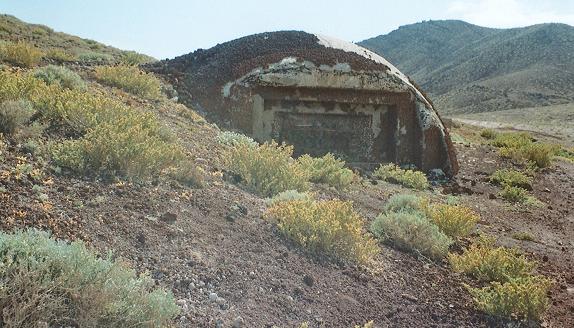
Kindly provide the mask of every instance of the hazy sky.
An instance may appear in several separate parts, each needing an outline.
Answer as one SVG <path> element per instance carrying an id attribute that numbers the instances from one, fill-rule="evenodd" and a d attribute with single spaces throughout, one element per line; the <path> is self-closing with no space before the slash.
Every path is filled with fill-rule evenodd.
<path id="1" fill-rule="evenodd" d="M 258 32 L 293 29 L 325 34 L 356 42 L 371 37 L 387 33 L 403 25 L 431 19 L 460 19 L 479 25 L 493 27 L 511 27 L 524 26 L 545 22 L 560 22 L 574 25 L 574 0 L 437 0 L 419 1 L 397 0 L 293 0 L 286 1 L 266 0 L 162 0 L 0 0 L 0 12 L 14 15 L 27 22 L 48 25 L 56 30 L 96 40 L 119 48 L 139 51 L 160 59 L 184 54 L 199 48 L 208 48 L 222 42 Z"/>

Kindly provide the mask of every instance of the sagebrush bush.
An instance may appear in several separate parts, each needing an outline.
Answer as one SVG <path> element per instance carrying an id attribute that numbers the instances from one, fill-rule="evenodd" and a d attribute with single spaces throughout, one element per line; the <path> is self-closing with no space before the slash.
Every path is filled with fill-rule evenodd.
<path id="1" fill-rule="evenodd" d="M 250 137 L 240 133 L 231 131 L 224 131 L 219 133 L 217 138 L 219 143 L 229 146 L 235 146 L 241 143 L 254 147 L 258 145 L 258 143 Z"/>
<path id="2" fill-rule="evenodd" d="M 70 89 L 79 89 L 83 90 L 86 89 L 86 85 L 84 81 L 78 74 L 71 70 L 63 66 L 49 65 L 44 67 L 38 68 L 34 71 L 34 77 L 43 81 L 49 85 L 54 84 L 58 84 L 60 87 Z"/>
<path id="3" fill-rule="evenodd" d="M 374 176 L 383 180 L 399 184 L 411 188 L 421 190 L 427 189 L 429 185 L 426 175 L 422 172 L 408 169 L 402 169 L 398 166 L 394 164 L 390 163 L 391 164 L 381 164 L 373 173 Z"/>
<path id="4" fill-rule="evenodd" d="M 266 204 L 269 206 L 273 205 L 280 202 L 290 201 L 297 200 L 302 200 L 309 201 L 313 200 L 313 195 L 307 192 L 299 192 L 295 190 L 288 190 L 283 192 L 279 193 L 271 198 L 266 199 Z"/>
<path id="5" fill-rule="evenodd" d="M 308 155 L 304 155 L 298 158 L 298 162 L 309 175 L 310 181 L 316 183 L 324 183 L 337 189 L 343 189 L 349 186 L 355 178 L 355 175 L 352 170 L 345 168 L 345 162 L 339 159 L 335 158 L 335 156 L 329 153 L 324 156 L 319 158 L 314 158 Z"/>
<path id="6" fill-rule="evenodd" d="M 423 211 L 424 207 L 424 200 L 421 198 L 411 194 L 395 194 L 389 198 L 385 204 L 384 212 L 397 212 L 401 211 L 412 212 L 419 212 Z"/>
<path id="7" fill-rule="evenodd" d="M 11 64 L 22 67 L 31 67 L 37 65 L 41 60 L 43 55 L 42 51 L 31 44 L 27 42 L 21 41 L 13 43 L 7 42 L 1 45 L 0 46 L 0 59 Z"/>
<path id="8" fill-rule="evenodd" d="M 52 154 L 54 161 L 60 166 L 68 168 L 80 173 L 88 174 L 93 173 L 111 176 L 117 175 L 137 180 L 146 179 L 160 172 L 177 164 L 183 157 L 183 150 L 177 145 L 164 140 L 154 131 L 132 121 L 130 117 L 125 117 L 113 122 L 103 123 L 88 131 L 86 135 L 79 139 L 66 141 L 54 147 Z"/>
<path id="9" fill-rule="evenodd" d="M 505 133 L 501 133 L 497 134 L 491 144 L 497 147 L 519 148 L 525 145 L 529 144 L 533 142 L 533 138 L 531 134 L 524 132 L 517 133 L 511 132 L 507 132 Z"/>
<path id="10" fill-rule="evenodd" d="M 474 230 L 479 219 L 479 216 L 469 208 L 461 205 L 437 204 L 431 204 L 426 207 L 426 213 L 430 220 L 445 234 L 453 238 L 458 238 L 468 236 Z"/>
<path id="11" fill-rule="evenodd" d="M 352 209 L 352 203 L 338 200 L 319 201 L 303 200 L 293 200 L 284 202 L 278 202 L 268 209 L 268 216 L 276 220 L 280 231 L 293 241 L 309 251 L 320 254 L 324 254 L 330 257 L 362 263 L 367 263 L 379 251 L 375 241 L 369 236 L 363 233 L 364 220 Z"/>
<path id="12" fill-rule="evenodd" d="M 526 188 L 530 186 L 532 182 L 532 178 L 521 172 L 516 170 L 510 169 L 499 169 L 493 173 L 490 177 L 490 181 L 493 183 L 498 184 L 502 186 L 508 186 Z"/>
<path id="13" fill-rule="evenodd" d="M 552 281 L 546 277 L 540 276 L 530 276 L 519 278 L 511 279 L 503 283 L 497 282 L 493 282 L 489 286 L 481 288 L 468 288 L 475 301 L 479 309 L 489 314 L 502 317 L 535 321 L 539 321 L 549 305 L 547 294 L 552 285 Z"/>
<path id="14" fill-rule="evenodd" d="M 402 211 L 403 212 L 394 212 L 384 213 L 378 216 L 373 222 L 371 226 L 371 230 L 376 237 L 383 241 L 391 244 L 400 249 L 416 252 L 433 259 L 439 259 L 444 257 L 448 254 L 449 246 L 454 242 L 451 238 L 441 232 L 438 227 L 428 220 L 423 213 Z"/>
<path id="15" fill-rule="evenodd" d="M 499 194 L 502 198 L 510 202 L 515 203 L 524 203 L 528 202 L 531 197 L 526 189 L 519 187 L 515 187 L 507 185 L 505 185 Z"/>
<path id="16" fill-rule="evenodd" d="M 123 89 L 123 90 L 148 99 L 157 99 L 161 97 L 161 83 L 152 73 L 148 73 L 141 70 L 135 66 L 123 65 L 117 66 L 100 66 L 95 69 L 95 75 L 98 80 L 105 84 Z"/>
<path id="17" fill-rule="evenodd" d="M 9 100 L 0 103 L 0 133 L 8 135 L 13 135 L 27 124 L 35 113 L 32 103 L 26 100 L 19 100 L 13 101 Z"/>
<path id="18" fill-rule="evenodd" d="M 82 242 L 74 242 L 70 244 L 52 239 L 47 233 L 31 230 L 9 234 L 0 232 L 0 275 L 2 282 L 0 293 L 1 323 L 8 327 L 38 327 L 43 325 L 53 327 L 73 326 L 86 327 L 167 327 L 179 310 L 171 293 L 155 288 L 153 280 L 145 276 L 138 277 L 134 271 L 112 261 L 110 257 L 102 259 L 91 253 Z"/>
<path id="19" fill-rule="evenodd" d="M 514 278 L 521 278 L 529 276 L 537 263 L 528 260 L 525 256 L 520 254 L 517 250 L 503 247 L 494 247 L 494 239 L 482 238 L 476 243 L 472 244 L 469 248 L 465 249 L 462 255 L 455 254 L 453 253 L 449 254 L 449 262 L 455 271 L 464 273 L 473 277 L 478 280 L 487 282 L 494 281 L 504 282 Z"/>
<path id="20" fill-rule="evenodd" d="M 271 197 L 281 192 L 288 190 L 293 190 L 304 191 L 308 189 L 308 176 L 300 166 L 292 157 L 293 147 L 285 145 L 279 145 L 274 141 L 255 147 L 247 143 L 241 143 L 229 148 L 226 158 L 226 163 L 228 170 L 237 175 L 248 189 L 264 197 Z"/>
<path id="21" fill-rule="evenodd" d="M 486 139 L 490 139 L 489 140 L 496 138 L 497 134 L 493 129 L 484 129 L 480 131 L 480 136 Z"/>

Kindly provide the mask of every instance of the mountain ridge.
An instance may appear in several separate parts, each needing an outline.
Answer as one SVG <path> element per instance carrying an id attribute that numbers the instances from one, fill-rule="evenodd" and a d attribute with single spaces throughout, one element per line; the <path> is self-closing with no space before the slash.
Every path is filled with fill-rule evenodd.
<path id="1" fill-rule="evenodd" d="M 558 23 L 547 23 L 518 28 L 502 29 L 483 27 L 456 20 L 443 21 L 428 21 L 402 26 L 392 32 L 359 42 L 358 44 L 384 56 L 404 72 L 409 75 L 431 95 L 441 111 L 446 114 L 472 113 L 526 107 L 535 107 L 574 102 L 574 74 L 568 67 L 574 67 L 574 26 Z"/>

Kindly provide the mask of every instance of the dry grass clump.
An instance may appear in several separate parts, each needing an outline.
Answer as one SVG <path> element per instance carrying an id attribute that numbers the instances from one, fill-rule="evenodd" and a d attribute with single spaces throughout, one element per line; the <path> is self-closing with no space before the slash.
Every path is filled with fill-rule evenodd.
<path id="1" fill-rule="evenodd" d="M 381 164 L 373 173 L 374 176 L 383 180 L 388 181 L 392 183 L 396 183 L 411 188 L 419 190 L 423 190 L 428 188 L 429 184 L 425 174 L 421 172 L 408 169 L 402 169 L 398 166 L 394 164 L 390 163 L 391 164 Z"/>
<path id="2" fill-rule="evenodd" d="M 31 230 L 9 234 L 0 232 L 0 276 L 4 284 L 0 291 L 1 322 L 8 327 L 70 326 L 89 327 L 131 327 L 140 326 L 169 327 L 172 319 L 180 311 L 171 293 L 155 288 L 153 280 L 145 276 L 138 277 L 134 271 L 112 261 L 110 257 L 100 258 L 89 251 L 82 242 L 74 242 L 70 244 L 52 239 L 47 233 Z"/>
<path id="3" fill-rule="evenodd" d="M 120 56 L 120 60 L 122 64 L 136 66 L 141 64 L 148 63 L 156 61 L 154 58 L 134 51 L 123 51 Z"/>
<path id="4" fill-rule="evenodd" d="M 271 206 L 280 202 L 284 202 L 288 201 L 299 200 L 312 201 L 314 197 L 311 193 L 305 192 L 299 192 L 295 190 L 288 190 L 283 192 L 279 193 L 271 198 L 266 199 L 266 204 L 270 206 Z"/>
<path id="5" fill-rule="evenodd" d="M 13 135 L 17 132 L 25 127 L 35 113 L 32 103 L 26 100 L 20 100 L 8 100 L 0 103 L 0 133 L 7 135 Z"/>
<path id="6" fill-rule="evenodd" d="M 293 146 L 280 145 L 273 141 L 255 147 L 248 143 L 239 143 L 234 146 L 229 148 L 227 156 L 227 166 L 229 170 L 240 178 L 241 183 L 253 192 L 265 197 L 271 197 L 283 191 L 292 190 L 304 191 L 308 189 L 308 175 L 296 161 L 291 157 L 293 152 Z"/>
<path id="7" fill-rule="evenodd" d="M 42 51 L 31 44 L 27 42 L 21 41 L 13 43 L 11 42 L 7 42 L 1 45 L 0 46 L 0 59 L 11 64 L 22 67 L 31 67 L 37 65 L 41 60 L 43 55 Z"/>
<path id="8" fill-rule="evenodd" d="M 148 99 L 159 99 L 161 96 L 161 82 L 152 73 L 148 73 L 141 70 L 135 66 L 125 65 L 120 65 L 118 66 L 100 66 L 95 69 L 95 75 L 98 80 L 105 84 L 123 89 L 123 90 Z"/>
<path id="9" fill-rule="evenodd" d="M 59 49 L 51 49 L 46 52 L 46 53 L 44 57 L 55 61 L 60 63 L 77 61 L 78 60 L 77 56 L 69 52 Z"/>
<path id="10" fill-rule="evenodd" d="M 369 236 L 363 233 L 364 220 L 352 209 L 352 203 L 338 200 L 321 201 L 303 200 L 291 200 L 293 201 L 277 202 L 268 209 L 268 216 L 276 220 L 280 231 L 289 238 L 302 247 L 314 253 L 326 255 L 333 258 L 361 263 L 367 263 L 379 251 L 375 241 Z"/>
<path id="11" fill-rule="evenodd" d="M 480 136 L 486 139 L 491 140 L 497 137 L 497 132 L 492 129 L 484 129 L 480 131 Z"/>
<path id="12" fill-rule="evenodd" d="M 316 183 L 324 183 L 337 189 L 341 190 L 346 188 L 353 182 L 355 175 L 352 170 L 345 168 L 345 162 L 328 153 L 324 156 L 319 158 L 314 158 L 308 155 L 304 155 L 298 158 L 298 162 L 302 166 L 304 171 L 308 172 L 310 181 Z"/>

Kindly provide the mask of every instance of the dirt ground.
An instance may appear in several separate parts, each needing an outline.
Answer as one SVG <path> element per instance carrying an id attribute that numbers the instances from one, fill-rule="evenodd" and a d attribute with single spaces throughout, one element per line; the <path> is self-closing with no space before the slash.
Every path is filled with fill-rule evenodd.
<path id="1" fill-rule="evenodd" d="M 111 251 L 141 272 L 148 272 L 160 285 L 172 289 L 183 311 L 174 324 L 181 327 L 296 327 L 307 321 L 311 327 L 350 327 L 373 320 L 376 327 L 496 327 L 504 325 L 475 310 L 470 297 L 462 284 L 471 280 L 451 272 L 446 262 L 434 263 L 383 245 L 374 267 L 368 270 L 354 266 L 333 264 L 307 254 L 283 238 L 272 223 L 264 218 L 265 201 L 223 181 L 215 144 L 215 130 L 208 125 L 195 125 L 193 129 L 183 128 L 182 118 L 173 113 L 165 112 L 171 127 L 190 141 L 188 147 L 208 176 L 207 188 L 193 189 L 164 181 L 148 185 L 88 180 L 47 173 L 42 182 L 48 201 L 40 201 L 29 178 L 17 179 L 8 173 L 20 160 L 9 152 L 0 167 L 5 176 L 0 182 L 6 191 L 0 194 L 0 216 L 5 218 L 0 225 L 3 230 L 32 226 L 52 230 L 56 236 L 69 239 L 81 239 L 101 252 Z M 479 229 L 496 237 L 501 244 L 519 247 L 540 263 L 540 272 L 557 281 L 550 294 L 552 304 L 542 324 L 548 327 L 574 327 L 574 163 L 560 161 L 537 176 L 532 193 L 545 204 L 541 207 L 527 208 L 510 205 L 497 197 L 498 188 L 485 180 L 496 168 L 512 165 L 499 158 L 495 151 L 487 146 L 457 146 L 461 170 L 455 181 L 424 193 L 432 197 L 444 198 L 450 193 L 459 193 L 460 202 L 471 206 L 481 214 Z M 394 193 L 412 191 L 386 183 L 373 183 L 367 179 L 343 194 L 322 186 L 315 186 L 322 198 L 336 197 L 353 200 L 358 211 L 370 222 L 379 214 L 386 199 Z M 536 241 L 519 241 L 512 238 L 515 232 L 530 232 Z"/>

